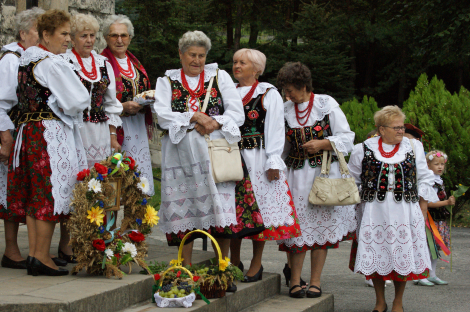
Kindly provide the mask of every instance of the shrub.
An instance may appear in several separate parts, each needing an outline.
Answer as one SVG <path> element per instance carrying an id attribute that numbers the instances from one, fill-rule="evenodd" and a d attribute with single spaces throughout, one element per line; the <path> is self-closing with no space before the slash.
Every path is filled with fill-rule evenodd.
<path id="1" fill-rule="evenodd" d="M 371 131 L 375 129 L 375 125 L 373 117 L 374 113 L 379 110 L 376 102 L 373 97 L 364 96 L 362 103 L 355 98 L 353 100 L 345 102 L 341 105 L 342 110 L 346 116 L 351 129 L 356 134 L 355 139 L 355 144 L 360 143 L 367 139 L 367 134 Z"/>

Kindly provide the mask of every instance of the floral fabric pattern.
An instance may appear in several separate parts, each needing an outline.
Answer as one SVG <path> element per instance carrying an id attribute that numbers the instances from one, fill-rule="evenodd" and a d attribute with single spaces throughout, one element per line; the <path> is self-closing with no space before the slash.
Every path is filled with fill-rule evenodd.
<path id="1" fill-rule="evenodd" d="M 104 106 L 102 105 L 104 100 L 104 96 L 107 90 L 110 83 L 110 79 L 105 65 L 104 67 L 100 67 L 101 79 L 93 84 L 79 75 L 77 71 L 76 73 L 80 80 L 89 92 L 92 90 L 91 99 L 91 108 L 89 112 L 86 108 L 83 113 L 83 122 L 89 121 L 94 123 L 107 121 L 110 118 L 106 116 L 104 110 Z"/>
<path id="2" fill-rule="evenodd" d="M 8 210 L 4 209 L 0 212 L 0 217 L 6 220 L 25 223 L 27 215 L 39 220 L 57 222 L 68 218 L 68 216 L 62 214 L 58 215 L 54 214 L 54 199 L 52 195 L 51 171 L 49 156 L 47 152 L 47 144 L 43 136 L 45 129 L 41 121 L 27 123 L 23 128 L 22 137 L 22 144 L 20 152 L 20 159 L 19 167 L 13 169 L 13 152 L 10 156 L 8 179 L 9 183 L 7 193 Z M 14 139 L 16 140 L 17 132 L 15 132 Z"/>
<path id="3" fill-rule="evenodd" d="M 294 245 L 290 247 L 284 244 L 279 245 L 279 251 L 283 251 L 289 253 L 302 253 L 310 250 L 325 249 L 335 249 L 339 248 L 339 242 L 333 244 L 329 242 L 325 243 L 327 244 L 321 245 L 315 244 L 311 246 L 306 245 L 300 246 Z"/>

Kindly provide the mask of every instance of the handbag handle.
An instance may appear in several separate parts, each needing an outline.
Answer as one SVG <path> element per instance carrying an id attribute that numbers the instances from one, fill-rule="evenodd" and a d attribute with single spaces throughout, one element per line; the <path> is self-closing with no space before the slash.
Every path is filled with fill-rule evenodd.
<path id="1" fill-rule="evenodd" d="M 336 147 L 334 142 L 330 141 L 331 145 L 333 149 L 333 151 L 332 151 L 328 151 L 324 150 L 323 152 L 322 167 L 321 174 L 324 174 L 328 176 L 331 168 L 331 164 L 334 150 L 338 158 L 339 162 L 339 167 L 341 175 L 350 175 L 350 173 L 345 160 L 343 153 L 339 152 Z"/>
<path id="2" fill-rule="evenodd" d="M 208 102 L 211 96 L 210 91 L 212 89 L 212 85 L 213 83 L 214 77 L 211 77 L 208 87 L 206 90 L 206 96 L 204 101 L 203 106 L 201 109 L 201 112 L 204 114 L 207 108 Z"/>

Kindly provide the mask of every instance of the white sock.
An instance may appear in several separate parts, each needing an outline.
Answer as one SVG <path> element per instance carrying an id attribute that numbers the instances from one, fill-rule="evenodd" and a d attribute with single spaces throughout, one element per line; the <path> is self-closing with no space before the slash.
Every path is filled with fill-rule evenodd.
<path id="1" fill-rule="evenodd" d="M 436 276 L 436 271 L 437 263 L 438 259 L 431 259 L 431 262 L 432 268 L 430 272 L 430 276 L 428 276 L 433 278 L 438 276 Z"/>

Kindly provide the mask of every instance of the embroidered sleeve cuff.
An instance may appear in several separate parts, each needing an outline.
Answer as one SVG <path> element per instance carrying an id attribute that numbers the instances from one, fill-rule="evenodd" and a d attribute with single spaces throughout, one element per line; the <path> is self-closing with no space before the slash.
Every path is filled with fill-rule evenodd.
<path id="1" fill-rule="evenodd" d="M 343 153 L 344 156 L 347 156 L 349 153 L 346 144 L 345 145 L 340 136 L 330 136 L 326 138 L 334 143 L 336 147 L 336 148 L 339 152 Z"/>
<path id="2" fill-rule="evenodd" d="M 13 130 L 15 129 L 14 125 L 9 117 L 6 113 L 2 112 L 0 112 L 0 131 Z"/>
<path id="3" fill-rule="evenodd" d="M 286 167 L 285 163 L 279 155 L 270 155 L 272 156 L 268 156 L 268 158 L 265 164 L 265 171 L 272 169 L 284 170 Z"/>
<path id="4" fill-rule="evenodd" d="M 418 185 L 418 195 L 428 202 L 437 202 L 440 200 L 439 199 L 436 192 L 431 185 L 425 184 L 426 183 L 422 183 Z"/>
<path id="5" fill-rule="evenodd" d="M 233 143 L 238 142 L 241 140 L 241 136 L 239 128 L 235 122 L 229 117 L 225 116 L 214 116 L 214 118 L 218 123 L 222 125 L 221 132 L 224 136 L 228 143 L 232 144 Z"/>
<path id="6" fill-rule="evenodd" d="M 118 114 L 107 113 L 108 118 L 109 116 L 108 124 L 116 127 L 117 128 L 121 126 L 122 126 L 122 121 Z"/>
<path id="7" fill-rule="evenodd" d="M 192 112 L 184 112 L 186 113 L 182 113 L 176 118 L 175 118 L 171 125 L 169 129 L 169 135 L 170 139 L 173 144 L 177 144 L 183 139 L 191 125 L 190 121 L 192 117 L 195 114 Z"/>

